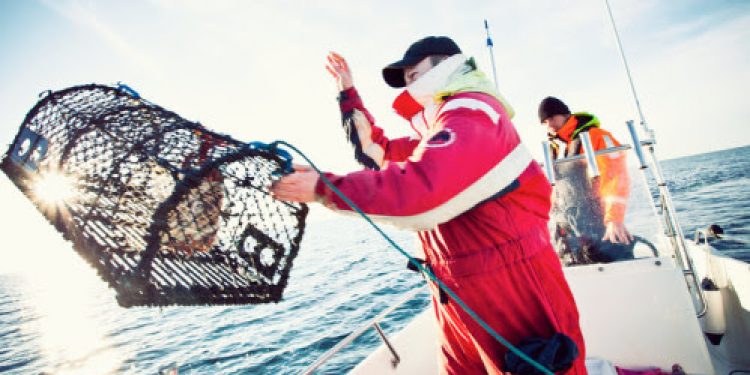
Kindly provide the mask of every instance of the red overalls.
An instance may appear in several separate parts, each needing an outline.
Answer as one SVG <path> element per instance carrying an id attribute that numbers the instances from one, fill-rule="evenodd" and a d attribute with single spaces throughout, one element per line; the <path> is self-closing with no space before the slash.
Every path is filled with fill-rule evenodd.
<path id="1" fill-rule="evenodd" d="M 426 120 L 429 129 L 418 137 L 390 140 L 374 125 L 369 133 L 373 143 L 382 147 L 383 162 L 378 170 L 365 170 L 342 176 L 327 174 L 335 186 L 374 219 L 417 231 L 428 263 L 435 274 L 487 323 L 512 344 L 533 336 L 547 338 L 558 332 L 569 335 L 576 343 L 581 353 L 568 374 L 585 374 L 585 350 L 574 299 L 563 276 L 561 265 L 551 245 L 547 227 L 551 189 L 539 166 L 524 148 L 503 106 L 491 95 L 475 92 L 461 92 L 446 98 L 427 115 L 419 102 L 409 97 L 408 88 L 393 105 L 396 110 L 414 123 L 415 118 Z M 448 374 L 471 374 L 500 373 L 506 349 L 471 318 L 453 301 L 439 302 L 437 289 L 432 284 L 435 310 L 441 330 L 441 370 Z M 350 210 L 344 202 L 319 180 L 315 192 L 332 209 Z M 354 88 L 342 93 L 341 110 L 346 114 L 357 108 L 371 119 Z"/>

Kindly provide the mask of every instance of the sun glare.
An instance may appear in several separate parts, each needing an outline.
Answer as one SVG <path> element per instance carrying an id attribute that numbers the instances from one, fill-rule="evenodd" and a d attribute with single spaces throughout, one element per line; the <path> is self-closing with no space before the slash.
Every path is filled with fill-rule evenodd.
<path id="1" fill-rule="evenodd" d="M 117 348 L 116 341 L 111 336 L 116 327 L 108 316 L 111 311 L 102 304 L 111 302 L 108 295 L 93 271 L 73 257 L 61 256 L 54 257 L 36 269 L 36 275 L 26 283 L 23 304 L 28 315 L 33 318 L 22 324 L 21 328 L 34 338 L 34 344 L 41 356 L 40 361 L 46 367 L 43 373 L 66 374 L 103 374 L 116 373 L 126 358 L 126 354 Z"/>
<path id="2" fill-rule="evenodd" d="M 75 195 L 74 184 L 74 179 L 70 176 L 58 171 L 48 171 L 42 173 L 33 185 L 33 195 L 46 205 L 53 206 L 59 206 L 68 201 Z"/>

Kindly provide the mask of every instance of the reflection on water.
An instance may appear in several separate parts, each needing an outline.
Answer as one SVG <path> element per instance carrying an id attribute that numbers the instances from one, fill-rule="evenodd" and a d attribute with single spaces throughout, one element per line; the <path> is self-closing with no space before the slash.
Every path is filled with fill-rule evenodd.
<path id="1" fill-rule="evenodd" d="M 32 273 L 21 276 L 20 298 L 23 314 L 28 317 L 20 327 L 22 334 L 34 337 L 35 349 L 43 366 L 42 372 L 57 374 L 103 374 L 116 373 L 126 357 L 108 338 L 109 329 L 102 305 L 112 302 L 106 287 L 90 268 L 77 259 L 70 259 L 66 255 L 35 263 Z"/>

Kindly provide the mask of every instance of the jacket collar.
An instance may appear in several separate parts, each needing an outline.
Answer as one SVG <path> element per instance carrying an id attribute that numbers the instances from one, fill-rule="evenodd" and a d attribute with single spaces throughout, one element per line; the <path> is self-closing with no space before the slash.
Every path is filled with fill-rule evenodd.
<path id="1" fill-rule="evenodd" d="M 596 128 L 600 127 L 600 122 L 594 115 L 584 112 L 578 112 L 572 114 L 556 134 L 558 138 L 568 143 L 577 138 L 579 133 L 583 131 L 587 131 L 592 127 Z"/>
<path id="2" fill-rule="evenodd" d="M 456 72 L 460 72 L 466 60 L 465 56 L 461 54 L 457 54 L 447 58 L 439 64 L 428 71 L 404 90 L 394 101 L 392 106 L 397 113 L 408 120 L 420 112 L 426 107 L 436 103 L 435 94 L 448 85 Z"/>
<path id="3" fill-rule="evenodd" d="M 557 137 L 566 142 L 566 143 L 571 142 L 573 133 L 576 129 L 578 122 L 577 118 L 573 115 L 570 115 L 565 124 L 556 132 Z"/>

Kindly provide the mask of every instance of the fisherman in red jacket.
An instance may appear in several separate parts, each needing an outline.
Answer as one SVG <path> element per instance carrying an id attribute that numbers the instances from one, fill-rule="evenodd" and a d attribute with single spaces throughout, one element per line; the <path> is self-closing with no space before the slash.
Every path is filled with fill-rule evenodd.
<path id="1" fill-rule="evenodd" d="M 520 141 L 511 121 L 513 111 L 471 58 L 465 57 L 455 43 L 448 37 L 427 37 L 412 44 L 402 59 L 383 68 L 383 77 L 391 87 L 404 89 L 393 103 L 396 112 L 410 122 L 415 134 L 409 138 L 388 139 L 375 124 L 353 85 L 349 68 L 341 56 L 331 52 L 328 69 L 339 82 L 340 104 L 346 129 L 355 148 L 355 156 L 367 169 L 341 176 L 327 173 L 326 177 L 340 190 L 373 219 L 417 231 L 429 267 L 436 276 L 500 335 L 516 346 L 534 339 L 545 340 L 565 334 L 577 348 L 577 358 L 571 354 L 569 364 L 553 370 L 568 374 L 585 374 L 585 352 L 576 305 L 552 246 L 547 228 L 551 188 L 540 167 Z M 436 317 L 441 330 L 441 368 L 445 374 L 498 374 L 516 369 L 503 368 L 511 362 L 508 350 L 474 320 L 455 301 L 440 297 L 440 290 L 431 282 Z M 284 177 L 273 186 L 273 193 L 279 199 L 302 202 L 317 201 L 334 210 L 351 212 L 346 203 L 330 190 L 314 171 L 299 167 L 297 172 Z"/>
<path id="2" fill-rule="evenodd" d="M 624 225 L 624 220 L 630 185 L 625 154 L 622 150 L 595 156 L 600 176 L 593 181 L 579 181 L 572 185 L 566 180 L 556 186 L 555 212 L 554 217 L 557 227 L 557 242 L 558 252 L 579 252 L 577 263 L 600 262 L 608 262 L 633 258 L 633 237 Z M 539 105 L 539 120 L 547 128 L 556 158 L 570 157 L 581 154 L 583 149 L 580 136 L 583 132 L 589 134 L 594 151 L 601 151 L 621 145 L 611 133 L 601 128 L 597 117 L 587 112 L 571 113 L 567 105 L 556 97 L 546 97 Z M 565 167 L 569 174 L 563 173 L 563 179 L 575 177 L 574 169 Z M 567 247 L 578 247 L 578 249 L 567 249 Z M 584 172 L 583 179 L 588 180 Z"/>

